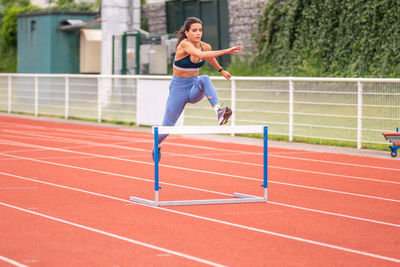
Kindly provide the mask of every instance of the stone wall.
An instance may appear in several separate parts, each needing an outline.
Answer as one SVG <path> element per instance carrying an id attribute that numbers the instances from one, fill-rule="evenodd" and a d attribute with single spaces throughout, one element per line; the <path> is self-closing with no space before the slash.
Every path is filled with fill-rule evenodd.
<path id="1" fill-rule="evenodd" d="M 229 6 L 229 14 L 230 20 L 229 24 L 230 42 L 230 46 L 241 45 L 245 47 L 243 54 L 249 54 L 254 52 L 255 48 L 255 44 L 253 40 L 253 36 L 257 29 L 257 21 L 262 12 L 264 6 L 269 0 L 228 0 Z"/>
<path id="2" fill-rule="evenodd" d="M 151 33 L 155 33 L 166 34 L 167 32 L 167 24 L 166 11 L 165 2 L 159 2 L 155 3 L 151 3 L 143 5 L 142 6 L 142 12 L 141 16 L 144 17 L 148 18 L 148 27 L 149 25 L 148 31 Z"/>
<path id="3" fill-rule="evenodd" d="M 257 28 L 257 20 L 261 14 L 264 6 L 269 0 L 228 0 L 229 18 L 229 22 L 230 46 L 241 45 L 245 46 L 244 54 L 252 53 L 255 48 L 255 44 L 253 40 L 253 36 Z M 154 33 L 160 33 L 164 34 L 167 33 L 167 23 L 165 2 L 159 0 L 143 5 L 142 6 L 142 16 L 143 16 L 148 18 L 149 32 Z"/>

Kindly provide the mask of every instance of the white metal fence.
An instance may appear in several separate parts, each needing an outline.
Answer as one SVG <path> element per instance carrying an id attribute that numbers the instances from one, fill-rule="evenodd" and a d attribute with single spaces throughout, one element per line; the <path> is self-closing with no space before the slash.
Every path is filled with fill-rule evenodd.
<path id="1" fill-rule="evenodd" d="M 269 124 L 270 134 L 287 136 L 291 142 L 295 137 L 323 139 L 354 142 L 359 149 L 364 143 L 387 144 L 381 133 L 385 131 L 393 131 L 400 126 L 400 79 L 362 79 L 344 78 L 234 77 L 228 82 L 221 77 L 211 77 L 217 89 L 221 103 L 232 107 L 234 112 L 230 124 L 235 125 L 248 125 Z M 71 118 L 93 119 L 100 122 L 105 120 L 131 122 L 138 124 L 158 124 L 146 117 L 157 116 L 156 121 L 161 122 L 171 76 L 80 75 L 19 74 L 0 74 L 0 111 L 28 113 L 38 116 L 42 115 L 61 116 L 66 119 Z M 183 125 L 216 125 L 216 117 L 207 100 L 203 99 L 199 104 L 186 106 L 182 120 Z"/>

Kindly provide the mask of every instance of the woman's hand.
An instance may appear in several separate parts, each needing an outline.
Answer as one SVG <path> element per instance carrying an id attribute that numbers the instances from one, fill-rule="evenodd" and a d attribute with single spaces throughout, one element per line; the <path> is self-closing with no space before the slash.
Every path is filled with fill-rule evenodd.
<path id="1" fill-rule="evenodd" d="M 243 46 L 236 46 L 234 47 L 233 47 L 226 49 L 226 54 L 230 54 L 239 53 L 239 51 L 243 49 Z"/>
<path id="2" fill-rule="evenodd" d="M 230 73 L 224 70 L 221 71 L 221 75 L 222 75 L 228 80 L 230 80 L 231 76 Z"/>

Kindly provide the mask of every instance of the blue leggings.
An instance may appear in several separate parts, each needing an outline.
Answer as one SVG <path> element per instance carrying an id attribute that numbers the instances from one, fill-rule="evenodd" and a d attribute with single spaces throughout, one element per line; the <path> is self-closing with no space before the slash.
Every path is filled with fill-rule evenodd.
<path id="1" fill-rule="evenodd" d="M 166 109 L 164 116 L 162 126 L 174 126 L 176 122 L 181 114 L 186 104 L 189 103 L 193 104 L 198 102 L 206 96 L 211 105 L 214 106 L 219 103 L 219 102 L 215 88 L 211 82 L 210 77 L 205 75 L 188 78 L 183 78 L 174 76 L 170 84 L 169 89 L 169 95 L 167 100 Z M 168 135 L 166 134 L 161 134 L 159 137 L 159 145 Z"/>

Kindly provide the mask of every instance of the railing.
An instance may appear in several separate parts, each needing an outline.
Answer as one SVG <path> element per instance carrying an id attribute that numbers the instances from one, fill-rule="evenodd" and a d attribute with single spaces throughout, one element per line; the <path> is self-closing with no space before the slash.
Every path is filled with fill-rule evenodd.
<path id="1" fill-rule="evenodd" d="M 287 136 L 290 141 L 297 137 L 354 142 L 360 149 L 364 143 L 387 144 L 380 133 L 393 130 L 400 125 L 400 79 L 316 78 L 280 77 L 233 77 L 229 82 L 221 77 L 211 77 L 217 89 L 220 102 L 231 107 L 234 112 L 230 121 L 231 125 L 269 125 L 270 134 Z M 99 121 L 118 121 L 131 122 L 140 125 L 153 125 L 160 124 L 164 111 L 170 76 L 89 75 L 52 74 L 0 74 L 0 110 L 8 112 L 19 112 L 40 115 L 62 116 L 66 119 L 71 118 L 93 119 Z M 187 105 L 179 125 L 216 125 L 216 115 L 205 98 L 196 105 Z"/>

